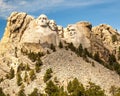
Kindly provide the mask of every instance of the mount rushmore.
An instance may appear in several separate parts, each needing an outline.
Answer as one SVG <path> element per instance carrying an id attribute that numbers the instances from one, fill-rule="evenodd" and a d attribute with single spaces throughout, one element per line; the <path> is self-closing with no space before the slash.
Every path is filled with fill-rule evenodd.
<path id="1" fill-rule="evenodd" d="M 46 47 L 50 45 L 48 44 L 53 44 L 56 46 L 58 46 L 59 42 L 71 43 L 71 42 L 77 47 L 80 45 L 78 44 L 82 44 L 84 48 L 88 48 L 89 50 L 89 51 L 93 52 L 93 53 L 97 51 L 101 54 L 101 58 L 103 57 L 107 57 L 106 53 L 107 55 L 110 51 L 110 53 L 115 53 L 116 51 L 116 56 L 118 55 L 118 51 L 120 43 L 120 35 L 117 31 L 117 30 L 112 28 L 111 26 L 106 24 L 102 24 L 98 26 L 92 27 L 92 25 L 90 22 L 84 21 L 78 22 L 75 24 L 70 24 L 65 28 L 62 27 L 62 26 L 55 24 L 57 23 L 53 20 L 49 20 L 47 16 L 45 14 L 41 14 L 38 18 L 35 18 L 31 16 L 26 13 L 22 12 L 13 12 L 8 18 L 7 23 L 3 37 L 1 40 L 1 47 L 0 51 L 5 51 L 9 45 L 12 49 L 13 43 L 16 47 L 18 44 L 22 46 L 25 44 L 36 44 L 43 45 L 40 47 Z M 12 42 L 12 46 L 11 44 Z M 104 49 L 103 47 L 104 45 Z"/>
<path id="2" fill-rule="evenodd" d="M 30 52 L 33 56 L 33 53 L 37 54 L 39 52 L 43 52 L 44 56 L 41 59 L 43 63 L 43 65 L 41 68 L 41 72 L 37 73 L 35 73 L 37 78 L 33 81 L 29 81 L 29 84 L 24 83 L 24 88 L 26 93 L 28 94 L 32 92 L 34 87 L 35 88 L 39 88 L 42 93 L 45 87 L 45 83 L 43 81 L 43 75 L 45 72 L 46 68 L 51 68 L 55 71 L 54 75 L 58 77 L 59 81 L 60 81 L 58 85 L 67 85 L 69 80 L 74 79 L 72 78 L 76 77 L 85 85 L 87 85 L 89 81 L 90 81 L 98 85 L 103 89 L 105 90 L 106 94 L 108 94 L 108 96 L 111 96 L 109 90 L 111 86 L 115 86 L 120 87 L 120 77 L 114 70 L 112 65 L 112 72 L 108 66 L 109 57 L 113 54 L 115 55 L 115 59 L 119 64 L 120 62 L 120 35 L 118 31 L 111 26 L 106 24 L 102 24 L 93 27 L 91 23 L 86 21 L 81 21 L 74 24 L 70 24 L 65 28 L 62 26 L 57 24 L 54 20 L 50 20 L 45 14 L 42 14 L 36 18 L 27 14 L 28 13 L 20 12 L 12 12 L 10 16 L 8 17 L 7 22 L 7 23 L 4 34 L 0 42 L 0 75 L 4 80 L 0 83 L 0 87 L 2 87 L 5 93 L 8 93 L 12 95 L 10 96 L 16 96 L 20 88 L 20 87 L 17 86 L 16 82 L 16 78 L 10 79 L 10 80 L 6 78 L 6 73 L 9 73 L 10 69 L 12 67 L 17 75 L 17 69 L 20 64 L 28 64 L 32 70 L 35 66 L 35 62 L 33 62 L 27 57 L 29 56 L 23 54 L 22 51 Z M 72 42 L 75 47 L 78 48 L 81 44 L 83 48 L 82 47 L 82 51 L 84 51 L 85 47 L 87 51 L 93 55 L 91 57 L 87 57 L 88 61 L 86 61 L 81 57 L 75 54 L 75 53 L 68 49 L 66 49 L 66 45 L 71 43 Z M 103 65 L 98 62 L 96 62 L 94 56 L 97 52 L 98 53 L 100 59 L 107 65 Z M 55 46 L 57 51 L 53 52 L 50 48 L 51 43 Z M 60 42 L 62 42 L 64 48 L 62 50 L 58 47 Z M 25 73 L 24 69 L 21 73 L 22 78 L 24 78 L 25 74 Z M 29 71 L 27 71 L 28 76 L 29 75 Z M 49 51 L 48 53 L 46 52 Z"/>

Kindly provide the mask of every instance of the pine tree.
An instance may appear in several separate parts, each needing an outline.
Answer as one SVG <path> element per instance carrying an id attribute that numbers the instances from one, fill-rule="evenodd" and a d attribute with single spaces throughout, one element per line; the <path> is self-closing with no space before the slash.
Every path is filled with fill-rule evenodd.
<path id="1" fill-rule="evenodd" d="M 47 84 L 46 89 L 45 87 L 45 92 L 50 96 L 59 96 L 59 88 L 50 80 Z"/>
<path id="2" fill-rule="evenodd" d="M 19 87 L 22 83 L 22 79 L 19 71 L 16 75 L 18 76 L 16 76 L 17 78 L 17 84 Z"/>
<path id="3" fill-rule="evenodd" d="M 72 42 L 68 44 L 68 47 L 71 51 L 76 52 L 76 48 L 73 44 Z"/>
<path id="4" fill-rule="evenodd" d="M 61 41 L 59 43 L 59 48 L 63 48 L 63 45 Z"/>
<path id="5" fill-rule="evenodd" d="M 50 68 L 48 69 L 47 69 L 45 74 L 43 78 L 44 80 L 44 82 L 46 82 L 52 77 L 51 73 L 53 72 L 51 68 Z"/>
<path id="6" fill-rule="evenodd" d="M 32 70 L 34 69 L 30 70 L 29 75 L 30 75 L 30 79 L 33 81 L 36 77 L 34 70 Z"/>
<path id="7" fill-rule="evenodd" d="M 83 54 L 83 48 L 81 43 L 77 49 L 77 53 L 81 58 Z"/>
<path id="8" fill-rule="evenodd" d="M 0 88 L 0 96 L 6 96 L 1 87 Z"/>
<path id="9" fill-rule="evenodd" d="M 27 96 L 42 96 L 38 93 L 38 89 L 36 88 L 34 88 L 33 92 Z"/>
<path id="10" fill-rule="evenodd" d="M 51 51 L 52 49 L 54 53 L 56 50 L 55 46 L 52 44 L 50 46 Z"/>
<path id="11" fill-rule="evenodd" d="M 15 72 L 14 74 L 14 69 L 12 68 L 11 67 L 9 75 L 9 79 L 10 79 L 14 78 Z"/>
<path id="12" fill-rule="evenodd" d="M 22 89 L 18 92 L 18 96 L 26 96 L 24 92 L 24 89 Z"/>
<path id="13" fill-rule="evenodd" d="M 84 96 L 107 96 L 103 93 L 105 92 L 98 86 L 93 83 L 89 82 L 89 86 L 86 91 L 86 95 Z"/>

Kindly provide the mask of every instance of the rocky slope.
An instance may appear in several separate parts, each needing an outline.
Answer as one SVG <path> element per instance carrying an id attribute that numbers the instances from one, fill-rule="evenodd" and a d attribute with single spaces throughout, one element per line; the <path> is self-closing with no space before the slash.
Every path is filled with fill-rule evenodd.
<path id="1" fill-rule="evenodd" d="M 109 67 L 103 67 L 110 62 L 109 61 L 109 56 L 112 54 L 116 55 L 115 56 L 116 62 L 120 62 L 120 34 L 114 29 L 110 26 L 106 24 L 102 24 L 98 26 L 92 27 L 92 24 L 86 21 L 78 22 L 75 24 L 71 24 L 64 28 L 61 26 L 57 25 L 55 21 L 53 20 L 49 20 L 47 16 L 43 14 L 41 14 L 38 18 L 34 19 L 33 17 L 22 12 L 13 12 L 8 19 L 8 20 L 3 38 L 1 39 L 0 46 L 0 76 L 4 80 L 0 83 L 0 87 L 2 87 L 4 92 L 10 94 L 10 96 L 16 96 L 21 87 L 16 84 L 17 80 L 17 78 L 15 74 L 15 77 L 11 79 L 7 79 L 6 74 L 9 74 L 10 69 L 13 68 L 16 75 L 18 67 L 21 63 L 24 65 L 28 64 L 29 65 L 31 69 L 35 69 L 35 62 L 31 61 L 26 54 L 28 52 L 41 52 L 45 55 L 41 58 L 43 64 L 41 67 L 41 72 L 37 73 L 35 71 L 36 77 L 35 81 L 31 81 L 30 78 L 29 78 L 27 83 L 23 82 L 25 93 L 28 94 L 32 92 L 34 88 L 38 88 L 40 92 L 44 92 L 45 84 L 43 81 L 43 77 L 47 68 L 52 68 L 54 73 L 52 78 L 57 77 L 59 81 L 58 85 L 63 85 L 66 87 L 69 80 L 73 79 L 73 78 L 77 77 L 79 81 L 83 83 L 85 87 L 88 83 L 90 81 L 98 85 L 103 89 L 108 96 L 112 96 L 109 92 L 110 87 L 113 86 L 120 87 L 120 77 L 115 71 L 111 71 Z M 62 42 L 64 46 L 68 46 L 71 41 L 76 48 L 81 44 L 82 44 L 84 50 L 85 47 L 92 56 L 88 56 L 87 59 L 88 61 L 84 60 L 84 58 L 80 57 L 75 54 L 76 53 L 69 50 L 71 49 L 65 50 L 68 47 L 65 47 L 61 49 L 58 47 L 60 41 L 61 42 Z M 101 64 L 95 61 L 94 54 L 95 54 L 98 53 L 100 58 L 104 63 Z M 56 52 L 51 51 L 51 44 L 56 47 Z M 21 73 L 22 80 L 23 79 L 25 75 L 25 71 L 24 69 Z M 27 71 L 27 74 L 29 74 L 29 71 Z M 46 54 L 46 53 L 50 53 L 51 54 Z M 116 71 L 119 73 L 119 70 Z M 27 52 L 24 54 L 22 53 Z"/>

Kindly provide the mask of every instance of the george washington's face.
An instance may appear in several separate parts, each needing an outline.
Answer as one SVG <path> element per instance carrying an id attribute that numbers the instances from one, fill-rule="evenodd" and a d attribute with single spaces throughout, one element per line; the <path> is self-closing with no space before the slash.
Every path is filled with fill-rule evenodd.
<path id="1" fill-rule="evenodd" d="M 46 15 L 42 14 L 38 17 L 38 25 L 43 26 L 41 27 L 46 27 L 48 23 L 48 19 Z"/>

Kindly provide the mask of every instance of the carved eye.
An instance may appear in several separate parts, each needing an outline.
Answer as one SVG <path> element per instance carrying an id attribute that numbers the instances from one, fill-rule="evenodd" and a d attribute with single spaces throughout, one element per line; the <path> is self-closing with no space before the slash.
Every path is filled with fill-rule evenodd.
<path id="1" fill-rule="evenodd" d="M 75 29 L 71 29 L 71 31 L 75 31 Z"/>
<path id="2" fill-rule="evenodd" d="M 47 18 L 44 18 L 42 19 L 47 20 Z"/>

